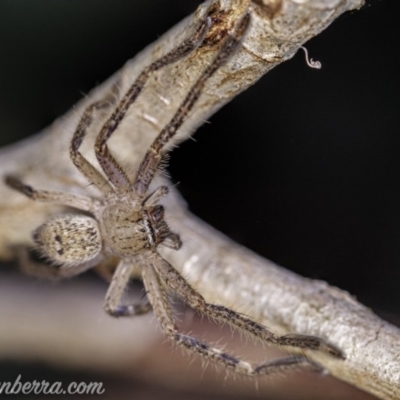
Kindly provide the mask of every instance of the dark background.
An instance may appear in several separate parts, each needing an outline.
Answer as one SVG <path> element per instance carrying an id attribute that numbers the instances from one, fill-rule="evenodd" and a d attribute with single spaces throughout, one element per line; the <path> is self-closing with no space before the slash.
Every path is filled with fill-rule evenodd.
<path id="1" fill-rule="evenodd" d="M 312 58 L 322 61 L 323 68 L 319 71 L 308 68 L 302 53 L 274 70 L 210 119 L 195 135 L 196 142 L 188 141 L 172 153 L 170 171 L 193 212 L 235 240 L 262 255 L 302 275 L 327 281 L 356 295 L 359 300 L 396 324 L 400 320 L 400 136 L 398 126 L 400 107 L 399 0 L 371 0 L 361 11 L 348 13 L 341 17 L 326 31 L 306 44 Z M 131 57 L 196 8 L 200 1 L 158 0 L 0 0 L 0 145 L 8 144 L 39 131 L 65 112 L 86 93 L 117 70 Z"/>

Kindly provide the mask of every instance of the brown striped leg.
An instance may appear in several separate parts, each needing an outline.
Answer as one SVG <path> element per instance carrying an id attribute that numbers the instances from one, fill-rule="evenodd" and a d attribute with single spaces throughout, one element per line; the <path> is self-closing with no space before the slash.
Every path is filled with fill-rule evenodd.
<path id="1" fill-rule="evenodd" d="M 264 342 L 286 347 L 294 347 L 304 349 L 320 351 L 335 357 L 345 359 L 344 355 L 338 348 L 319 337 L 295 334 L 279 336 L 271 332 L 264 326 L 252 320 L 245 316 L 223 306 L 207 303 L 201 295 L 193 289 L 181 275 L 165 260 L 161 256 L 157 255 L 154 259 L 153 265 L 162 280 L 174 291 L 189 305 L 204 315 L 224 322 L 249 333 L 254 337 Z"/>
<path id="2" fill-rule="evenodd" d="M 93 212 L 96 208 L 96 202 L 92 199 L 88 197 L 62 192 L 41 190 L 37 190 L 30 186 L 24 183 L 16 177 L 12 176 L 5 176 L 5 182 L 8 186 L 21 193 L 33 200 L 41 202 L 58 204 L 76 208 L 85 211 Z"/>
<path id="3" fill-rule="evenodd" d="M 189 113 L 199 98 L 204 88 L 206 82 L 229 58 L 237 48 L 248 27 L 250 20 L 250 15 L 246 14 L 239 23 L 235 31 L 224 39 L 216 56 L 212 63 L 205 69 L 182 103 L 174 116 L 157 137 L 149 149 L 140 165 L 133 187 L 136 194 L 141 197 L 145 195 L 164 155 L 163 149 L 166 144 L 176 133 L 186 119 Z"/>
<path id="4" fill-rule="evenodd" d="M 253 366 L 249 363 L 238 358 L 204 342 L 200 341 L 193 337 L 180 333 L 177 326 L 174 321 L 165 289 L 160 282 L 156 272 L 150 265 L 146 265 L 143 271 L 143 279 L 149 299 L 153 307 L 154 312 L 158 318 L 162 329 L 169 338 L 180 346 L 193 353 L 201 355 L 204 358 L 222 366 L 236 373 L 249 376 L 256 376 L 267 375 L 292 369 L 305 368 L 310 369 L 316 372 L 322 372 L 324 368 L 303 357 L 289 357 L 262 364 L 257 366 Z"/>
<path id="5" fill-rule="evenodd" d="M 159 59 L 155 61 L 142 71 L 116 108 L 110 117 L 103 126 L 96 140 L 95 147 L 96 156 L 104 172 L 112 184 L 120 191 L 130 188 L 131 184 L 126 174 L 109 151 L 107 144 L 108 140 L 125 116 L 130 107 L 140 94 L 152 73 L 163 67 L 180 60 L 200 46 L 211 25 L 211 19 L 207 17 L 201 23 L 192 36 L 185 40 L 178 46 Z"/>
<path id="6" fill-rule="evenodd" d="M 105 98 L 90 105 L 86 108 L 78 124 L 73 136 L 70 146 L 70 157 L 76 167 L 87 179 L 90 183 L 95 185 L 100 191 L 106 194 L 112 191 L 112 187 L 104 176 L 79 152 L 79 147 L 80 147 L 89 127 L 93 121 L 95 112 L 101 110 L 107 109 L 114 104 L 118 95 L 119 88 L 117 82 Z"/>

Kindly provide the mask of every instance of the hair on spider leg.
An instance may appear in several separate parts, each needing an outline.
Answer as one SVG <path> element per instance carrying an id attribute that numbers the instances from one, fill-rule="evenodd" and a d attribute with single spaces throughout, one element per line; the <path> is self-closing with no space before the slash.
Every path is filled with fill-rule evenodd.
<path id="1" fill-rule="evenodd" d="M 163 152 L 165 153 L 161 156 L 161 160 L 159 162 L 158 168 L 158 172 L 162 177 L 166 178 L 170 178 L 170 175 L 167 169 L 169 165 L 170 161 L 170 153 L 168 152 Z"/>
<path id="2" fill-rule="evenodd" d="M 188 139 L 192 141 L 197 142 L 197 140 L 194 136 L 194 135 L 197 131 L 197 129 L 191 129 L 190 131 L 189 129 Z M 205 124 L 211 124 L 211 121 L 204 119 L 199 124 L 199 126 L 203 126 Z"/>

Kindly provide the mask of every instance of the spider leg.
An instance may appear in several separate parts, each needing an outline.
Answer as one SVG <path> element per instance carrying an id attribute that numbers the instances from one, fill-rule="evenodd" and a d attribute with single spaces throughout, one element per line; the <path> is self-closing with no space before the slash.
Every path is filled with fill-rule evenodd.
<path id="1" fill-rule="evenodd" d="M 128 284 L 131 277 L 132 267 L 132 260 L 129 261 L 125 260 L 121 260 L 115 271 L 111 282 L 106 294 L 104 306 L 105 311 L 111 315 L 116 317 L 125 316 L 129 316 L 145 314 L 152 309 L 150 302 L 126 305 L 120 304 L 121 299 L 125 289 Z"/>
<path id="2" fill-rule="evenodd" d="M 161 283 L 153 266 L 150 265 L 143 269 L 143 279 L 146 290 L 154 311 L 157 316 L 163 330 L 170 339 L 185 349 L 193 353 L 201 355 L 203 357 L 237 373 L 250 376 L 268 375 L 277 372 L 298 368 L 307 368 L 319 372 L 323 371 L 322 367 L 312 362 L 304 357 L 289 357 L 262 364 L 254 367 L 251 364 L 208 344 L 186 334 L 180 333 L 172 315 L 165 289 Z"/>
<path id="3" fill-rule="evenodd" d="M 264 326 L 243 315 L 223 306 L 207 303 L 203 297 L 189 285 L 187 281 L 165 260 L 161 256 L 157 255 L 155 259 L 154 267 L 162 280 L 184 300 L 190 306 L 201 313 L 210 317 L 227 323 L 234 327 L 250 333 L 252 336 L 265 342 L 280 346 L 288 347 L 292 347 L 300 349 L 317 350 L 335 357 L 344 359 L 345 357 L 341 350 L 319 337 L 296 334 L 292 334 L 281 336 L 276 335 L 270 331 Z"/>
<path id="4" fill-rule="evenodd" d="M 228 35 L 222 43 L 218 52 L 214 60 L 202 73 L 186 97 L 173 117 L 160 133 L 150 147 L 141 163 L 132 188 L 139 197 L 143 197 L 146 193 L 151 182 L 152 181 L 164 154 L 163 148 L 166 144 L 176 133 L 186 119 L 190 111 L 200 96 L 204 88 L 206 82 L 228 59 L 237 48 L 248 27 L 250 20 L 250 15 L 246 14 L 239 23 L 234 32 Z"/>
<path id="5" fill-rule="evenodd" d="M 86 177 L 89 182 L 93 184 L 102 192 L 106 194 L 112 191 L 112 188 L 104 176 L 79 152 L 79 148 L 87 133 L 87 130 L 93 121 L 93 115 L 96 111 L 109 108 L 115 101 L 117 95 L 116 91 L 118 91 L 118 84 L 115 84 L 109 93 L 106 98 L 93 103 L 86 108 L 78 124 L 73 136 L 70 146 L 70 157 L 77 169 Z"/>
<path id="6" fill-rule="evenodd" d="M 104 172 L 112 184 L 121 191 L 129 188 L 131 184 L 126 174 L 109 151 L 107 144 L 108 140 L 125 116 L 130 107 L 140 94 L 145 85 L 152 73 L 167 65 L 173 63 L 186 56 L 200 46 L 211 25 L 211 18 L 206 18 L 201 23 L 194 34 L 177 47 L 173 49 L 165 55 L 148 66 L 141 72 L 118 105 L 108 120 L 106 121 L 97 137 L 95 145 L 95 154 Z"/>
<path id="7" fill-rule="evenodd" d="M 12 176 L 5 176 L 5 183 L 10 187 L 31 199 L 41 202 L 54 203 L 76 208 L 85 211 L 94 212 L 96 208 L 96 202 L 92 199 L 88 197 L 62 192 L 41 190 L 37 190 L 30 186 L 24 183 L 16 177 Z"/>

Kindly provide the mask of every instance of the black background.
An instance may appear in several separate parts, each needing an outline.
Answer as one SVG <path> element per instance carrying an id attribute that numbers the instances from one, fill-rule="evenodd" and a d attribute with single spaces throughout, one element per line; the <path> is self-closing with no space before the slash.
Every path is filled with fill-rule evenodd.
<path id="1" fill-rule="evenodd" d="M 400 99 L 399 22 L 400 3 L 395 0 L 371 0 L 362 10 L 345 14 L 323 33 L 306 45 L 312 57 L 323 62 L 320 72 L 307 67 L 302 53 L 274 70 L 210 119 L 195 135 L 196 142 L 188 141 L 172 153 L 170 171 L 193 212 L 232 238 L 262 255 L 302 275 L 325 280 L 356 295 L 359 300 L 395 323 L 400 313 L 400 135 L 398 129 Z M 87 92 L 118 69 L 131 57 L 196 8 L 200 1 L 123 0 L 0 0 L 0 142 L 4 145 L 39 131 L 65 112 Z"/>

